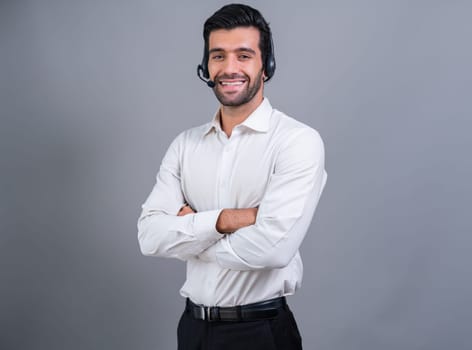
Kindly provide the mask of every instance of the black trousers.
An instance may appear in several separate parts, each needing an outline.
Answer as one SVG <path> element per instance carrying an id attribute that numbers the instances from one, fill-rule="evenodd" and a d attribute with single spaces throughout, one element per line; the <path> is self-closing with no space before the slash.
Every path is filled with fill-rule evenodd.
<path id="1" fill-rule="evenodd" d="M 178 334 L 178 350 L 272 350 L 302 350 L 302 342 L 300 334 L 293 315 L 288 306 L 280 309 L 277 316 L 270 319 L 250 321 L 233 322 L 223 321 L 214 321 L 210 322 L 196 319 L 188 312 L 184 311 L 179 322 L 177 334 Z"/>

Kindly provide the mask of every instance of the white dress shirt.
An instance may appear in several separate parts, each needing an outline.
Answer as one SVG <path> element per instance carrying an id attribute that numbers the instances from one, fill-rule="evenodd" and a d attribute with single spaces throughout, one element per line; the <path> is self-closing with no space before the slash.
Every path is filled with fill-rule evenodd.
<path id="1" fill-rule="evenodd" d="M 229 138 L 221 129 L 218 111 L 210 123 L 182 132 L 171 144 L 162 162 L 154 188 L 142 207 L 142 212 L 138 222 L 138 237 L 141 250 L 144 255 L 178 258 L 187 262 L 187 278 L 180 292 L 194 302 L 208 306 L 230 306 L 246 304 L 292 294 L 300 286 L 303 270 L 299 247 L 308 229 L 327 178 L 324 166 L 324 145 L 317 131 L 273 108 L 266 97 L 256 110 L 242 123 L 234 128 Z M 220 211 L 225 208 L 247 208 L 258 207 L 256 223 L 229 234 L 220 234 L 215 227 Z M 180 209 L 187 202 L 197 213 L 183 216 L 176 216 Z"/>

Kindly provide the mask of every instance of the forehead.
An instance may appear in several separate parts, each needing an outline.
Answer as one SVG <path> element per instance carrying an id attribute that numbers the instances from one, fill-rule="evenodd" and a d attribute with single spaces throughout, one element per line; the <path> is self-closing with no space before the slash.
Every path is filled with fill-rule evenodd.
<path id="1" fill-rule="evenodd" d="M 228 29 L 220 29 L 212 31 L 209 36 L 209 49 L 218 48 L 225 50 L 232 50 L 243 47 L 250 48 L 255 51 L 259 50 L 260 33 L 258 29 L 254 27 L 237 27 L 237 28 L 226 30 Z"/>

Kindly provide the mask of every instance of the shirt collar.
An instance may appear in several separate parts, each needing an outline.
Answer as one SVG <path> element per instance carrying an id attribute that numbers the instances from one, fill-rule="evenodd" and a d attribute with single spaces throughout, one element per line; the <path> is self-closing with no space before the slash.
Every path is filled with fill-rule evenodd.
<path id="1" fill-rule="evenodd" d="M 260 105 L 247 117 L 245 121 L 240 124 L 255 131 L 262 132 L 268 132 L 270 124 L 270 119 L 273 109 L 267 97 L 265 97 Z M 214 115 L 212 120 L 204 130 L 204 135 L 208 134 L 211 130 L 221 131 L 220 116 L 220 109 L 218 109 Z"/>

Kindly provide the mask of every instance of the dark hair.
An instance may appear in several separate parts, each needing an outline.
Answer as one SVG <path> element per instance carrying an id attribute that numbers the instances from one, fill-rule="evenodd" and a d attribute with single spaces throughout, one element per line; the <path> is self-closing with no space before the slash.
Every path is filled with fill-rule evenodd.
<path id="1" fill-rule="evenodd" d="M 259 49 L 261 50 L 263 66 L 267 77 L 266 81 L 270 79 L 274 73 L 275 69 L 275 60 L 273 52 L 273 47 L 271 31 L 269 25 L 258 10 L 246 5 L 240 4 L 230 4 L 224 6 L 207 19 L 204 25 L 203 35 L 205 44 L 204 51 L 204 56 L 202 64 L 204 68 L 204 72 L 208 72 L 207 68 L 208 66 L 209 36 L 212 31 L 220 29 L 233 29 L 239 27 L 256 27 L 260 32 Z"/>

